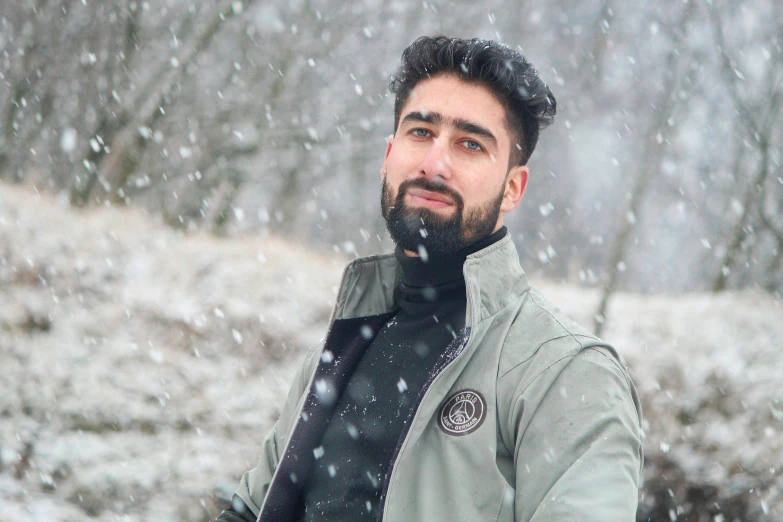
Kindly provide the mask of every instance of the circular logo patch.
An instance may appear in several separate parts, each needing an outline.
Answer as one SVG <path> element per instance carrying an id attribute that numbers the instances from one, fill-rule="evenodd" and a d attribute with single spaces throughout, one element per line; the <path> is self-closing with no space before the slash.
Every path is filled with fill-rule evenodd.
<path id="1" fill-rule="evenodd" d="M 486 417 L 486 402 L 484 398 L 478 391 L 467 389 L 458 392 L 451 396 L 441 408 L 439 416 L 439 426 L 446 433 L 450 435 L 459 436 L 468 434 L 478 429 Z"/>

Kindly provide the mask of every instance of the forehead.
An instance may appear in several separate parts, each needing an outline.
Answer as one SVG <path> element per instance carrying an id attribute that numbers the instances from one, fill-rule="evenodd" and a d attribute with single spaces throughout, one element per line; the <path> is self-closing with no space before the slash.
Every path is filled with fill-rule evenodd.
<path id="1" fill-rule="evenodd" d="M 489 89 L 478 83 L 468 83 L 452 75 L 444 74 L 420 81 L 414 88 L 402 108 L 400 118 L 413 111 L 422 111 L 437 112 L 448 118 L 461 118 L 481 125 L 490 129 L 499 138 L 507 135 L 505 109 Z"/>

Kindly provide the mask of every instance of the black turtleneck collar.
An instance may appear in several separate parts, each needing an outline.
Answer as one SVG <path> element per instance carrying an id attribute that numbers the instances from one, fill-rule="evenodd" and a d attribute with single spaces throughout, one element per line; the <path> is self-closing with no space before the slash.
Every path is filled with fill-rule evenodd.
<path id="1" fill-rule="evenodd" d="M 507 229 L 504 225 L 496 232 L 454 253 L 436 256 L 430 256 L 425 263 L 421 257 L 407 256 L 399 246 L 395 250 L 395 255 L 402 268 L 402 284 L 408 287 L 414 287 L 437 286 L 464 278 L 463 273 L 463 265 L 467 256 L 485 248 L 498 241 L 507 235 Z"/>

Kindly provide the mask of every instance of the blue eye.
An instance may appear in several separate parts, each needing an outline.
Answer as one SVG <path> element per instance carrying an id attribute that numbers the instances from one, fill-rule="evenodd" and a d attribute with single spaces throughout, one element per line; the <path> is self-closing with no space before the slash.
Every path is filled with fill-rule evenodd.
<path id="1" fill-rule="evenodd" d="M 413 134 L 419 137 L 424 137 L 428 136 L 429 132 L 427 129 L 419 128 L 417 128 L 412 130 Z"/>
<path id="2" fill-rule="evenodd" d="M 482 150 L 482 149 L 481 145 L 477 142 L 472 140 L 468 140 L 464 142 L 469 150 L 478 151 Z"/>

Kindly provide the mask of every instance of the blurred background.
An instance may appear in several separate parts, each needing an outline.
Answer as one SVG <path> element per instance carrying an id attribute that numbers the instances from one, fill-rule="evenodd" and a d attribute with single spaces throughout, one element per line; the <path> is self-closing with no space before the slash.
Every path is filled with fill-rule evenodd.
<path id="1" fill-rule="evenodd" d="M 379 211 L 380 167 L 394 117 L 388 82 L 405 47 L 418 36 L 438 34 L 496 39 L 521 52 L 536 66 L 558 100 L 557 122 L 543 133 L 530 163 L 531 177 L 524 201 L 506 220 L 526 272 L 552 301 L 619 348 L 644 399 L 647 465 L 637 520 L 783 520 L 783 308 L 783 174 L 780 169 L 783 5 L 772 0 L 712 1 L 523 0 L 512 2 L 272 0 L 252 1 L 21 0 L 0 3 L 0 520 L 209 520 L 218 514 L 243 471 L 255 465 L 262 435 L 274 420 L 298 359 L 324 334 L 341 268 L 350 258 L 392 249 Z"/>

